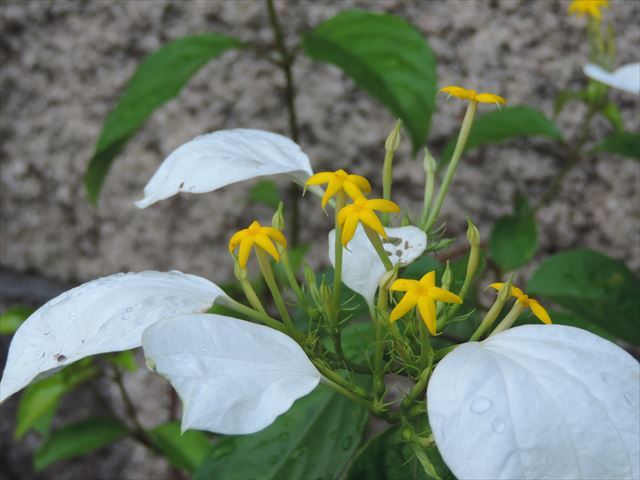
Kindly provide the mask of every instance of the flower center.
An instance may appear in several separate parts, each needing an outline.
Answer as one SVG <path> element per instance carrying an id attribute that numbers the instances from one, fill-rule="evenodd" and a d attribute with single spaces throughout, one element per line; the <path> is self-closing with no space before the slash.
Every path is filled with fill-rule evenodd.
<path id="1" fill-rule="evenodd" d="M 353 202 L 354 211 L 359 212 L 365 209 L 367 200 L 364 198 L 358 198 Z"/>

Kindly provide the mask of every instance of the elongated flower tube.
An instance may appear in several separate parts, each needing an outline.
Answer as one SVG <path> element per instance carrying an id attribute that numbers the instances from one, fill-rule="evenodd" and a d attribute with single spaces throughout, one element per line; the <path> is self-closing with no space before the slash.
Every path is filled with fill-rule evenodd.
<path id="1" fill-rule="evenodd" d="M 256 246 L 267 252 L 274 260 L 279 261 L 280 257 L 279 253 L 273 241 L 275 241 L 286 248 L 286 239 L 280 230 L 270 227 L 264 227 L 257 221 L 253 221 L 250 226 L 235 233 L 231 238 L 229 242 L 229 252 L 233 255 L 234 250 L 239 247 L 238 260 L 240 266 L 245 270 L 252 247 Z"/>
<path id="2" fill-rule="evenodd" d="M 396 204 L 388 200 L 378 199 L 368 199 L 361 197 L 356 199 L 353 203 L 341 209 L 338 214 L 338 223 L 342 229 L 342 235 L 341 239 L 343 246 L 346 246 L 353 237 L 359 223 L 363 223 L 363 226 L 368 227 L 386 239 L 387 235 L 381 222 L 374 211 L 386 212 L 391 213 L 400 211 L 400 207 Z"/>
<path id="3" fill-rule="evenodd" d="M 600 22 L 602 15 L 600 9 L 609 6 L 609 0 L 573 0 L 568 8 L 568 13 L 574 15 L 581 16 L 587 15 Z"/>
<path id="4" fill-rule="evenodd" d="M 454 97 L 465 100 L 474 101 L 480 103 L 494 103 L 499 106 L 504 105 L 507 103 L 506 99 L 498 95 L 484 92 L 482 93 L 478 93 L 474 90 L 456 86 L 448 86 L 441 89 L 439 91 Z"/>
<path id="5" fill-rule="evenodd" d="M 544 323 L 547 324 L 551 324 L 552 322 L 550 317 L 546 310 L 537 300 L 529 298 L 522 290 L 512 285 L 510 294 L 517 299 L 517 302 L 526 308 L 530 308 L 534 315 Z M 489 287 L 490 287 L 499 291 L 506 284 L 500 282 L 490 284 Z"/>
<path id="6" fill-rule="evenodd" d="M 342 191 L 353 200 L 355 200 L 367 194 L 371 191 L 371 186 L 367 179 L 361 176 L 347 173 L 344 169 L 340 169 L 334 172 L 322 172 L 312 175 L 305 184 L 305 186 L 328 184 L 325 192 L 322 198 L 322 207 L 324 209 L 330 198 Z"/>
<path id="7" fill-rule="evenodd" d="M 640 96 L 640 63 L 634 63 L 625 65 L 612 72 L 606 70 L 597 65 L 589 63 L 582 68 L 585 75 L 592 79 L 611 87 L 631 93 Z"/>
<path id="8" fill-rule="evenodd" d="M 391 286 L 390 291 L 401 291 L 406 292 L 402 299 L 391 312 L 390 321 L 393 322 L 402 317 L 417 305 L 421 317 L 431 334 L 436 336 L 436 308 L 435 301 L 459 304 L 463 302 L 459 296 L 442 288 L 436 287 L 435 283 L 436 279 L 436 271 L 431 271 L 423 276 L 420 281 L 405 279 L 398 279 Z"/>

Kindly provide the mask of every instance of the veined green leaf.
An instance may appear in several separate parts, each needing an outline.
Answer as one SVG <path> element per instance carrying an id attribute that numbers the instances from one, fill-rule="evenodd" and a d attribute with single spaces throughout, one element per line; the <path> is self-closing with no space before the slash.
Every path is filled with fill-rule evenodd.
<path id="1" fill-rule="evenodd" d="M 320 388 L 296 401 L 291 409 L 280 417 L 269 427 L 255 434 L 244 436 L 230 436 L 224 438 L 214 446 L 210 454 L 195 472 L 194 480 L 261 479 L 300 479 L 315 478 L 332 479 L 337 477 L 359 444 L 368 415 L 366 409 L 339 394 Z"/>
<path id="2" fill-rule="evenodd" d="M 539 111 L 528 107 L 516 106 L 493 111 L 478 117 L 473 124 L 466 145 L 465 151 L 484 145 L 505 141 L 516 137 L 529 136 L 543 136 L 553 140 L 561 140 L 562 136 L 555 124 Z M 441 165 L 448 163 L 453 153 L 458 135 L 446 145 L 441 158 Z"/>
<path id="3" fill-rule="evenodd" d="M 594 148 L 594 151 L 611 153 L 640 161 L 640 133 L 623 132 L 621 133 L 614 134 L 604 139 L 599 145 Z"/>
<path id="4" fill-rule="evenodd" d="M 14 433 L 15 438 L 19 439 L 31 428 L 36 428 L 42 432 L 46 432 L 51 419 L 56 410 L 61 397 L 82 383 L 98 375 L 100 369 L 92 363 L 91 358 L 71 365 L 65 369 L 49 377 L 31 385 L 25 390 L 20 400 L 18 408 L 16 429 Z"/>
<path id="5" fill-rule="evenodd" d="M 33 308 L 22 306 L 15 306 L 0 314 L 0 335 L 8 335 L 13 334 L 22 323 L 25 320 L 34 312 Z"/>
<path id="6" fill-rule="evenodd" d="M 490 237 L 489 245 L 492 258 L 504 271 L 514 270 L 532 259 L 536 252 L 538 244 L 536 223 L 534 214 L 527 201 L 522 197 L 518 197 L 515 203 L 513 215 L 502 216 L 495 224 Z"/>
<path id="7" fill-rule="evenodd" d="M 561 252 L 547 259 L 540 265 L 528 282 L 527 293 L 533 296 L 537 296 L 553 301 L 579 317 L 584 319 L 603 329 L 619 338 L 635 344 L 640 344 L 640 305 L 637 300 L 640 289 L 640 279 L 621 262 L 594 251 L 582 249 Z"/>
<path id="8" fill-rule="evenodd" d="M 425 142 L 435 101 L 436 89 L 436 62 L 435 57 L 421 33 L 404 19 L 391 15 L 354 10 L 343 12 L 326 21 L 307 34 L 304 39 L 304 51 L 312 59 L 333 64 L 341 69 L 361 87 L 403 120 L 412 140 L 414 152 Z"/>
<path id="9" fill-rule="evenodd" d="M 34 457 L 34 469 L 39 472 L 49 465 L 58 461 L 82 455 L 115 442 L 127 435 L 127 428 L 114 418 L 92 418 L 80 422 L 68 425 L 52 433 L 38 449 Z"/>
<path id="10" fill-rule="evenodd" d="M 141 63 L 122 95 L 118 103 L 108 116 L 104 124 L 94 153 L 85 176 L 85 183 L 89 199 L 93 204 L 97 203 L 101 187 L 114 159 L 124 148 L 126 144 L 150 115 L 159 107 L 178 94 L 189 79 L 210 60 L 218 56 L 227 50 L 242 45 L 239 40 L 230 37 L 212 33 L 177 39 L 165 45 L 150 55 Z"/>
<path id="11" fill-rule="evenodd" d="M 202 462 L 211 448 L 211 443 L 207 435 L 200 431 L 191 430 L 181 434 L 180 426 L 178 422 L 169 422 L 158 426 L 148 432 L 156 446 L 165 454 L 167 459 L 172 466 L 193 472 Z"/>

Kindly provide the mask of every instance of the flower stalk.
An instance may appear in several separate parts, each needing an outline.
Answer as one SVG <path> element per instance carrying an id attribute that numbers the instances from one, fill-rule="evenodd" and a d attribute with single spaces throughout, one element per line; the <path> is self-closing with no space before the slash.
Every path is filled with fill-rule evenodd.
<path id="1" fill-rule="evenodd" d="M 295 328 L 292 321 L 279 288 L 276 281 L 268 254 L 260 248 L 256 248 L 256 257 L 258 261 L 260 270 L 271 293 L 279 313 L 289 332 L 294 332 Z"/>

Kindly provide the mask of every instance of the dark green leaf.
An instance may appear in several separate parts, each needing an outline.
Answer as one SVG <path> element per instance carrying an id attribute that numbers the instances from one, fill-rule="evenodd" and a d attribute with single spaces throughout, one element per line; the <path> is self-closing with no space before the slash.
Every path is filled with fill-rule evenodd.
<path id="1" fill-rule="evenodd" d="M 635 344 L 640 344 L 640 305 L 638 298 L 640 291 L 640 279 L 621 262 L 594 251 L 583 249 L 578 249 L 557 254 L 545 260 L 536 271 L 528 282 L 528 294 L 541 297 L 555 302 L 571 312 L 576 316 L 590 322 L 617 337 Z"/>
<path id="2" fill-rule="evenodd" d="M 401 277 L 404 278 L 419 280 L 422 276 L 431 271 L 436 270 L 444 269 L 444 266 L 434 257 L 430 255 L 424 255 L 406 267 L 402 273 Z"/>
<path id="3" fill-rule="evenodd" d="M 48 425 L 56 410 L 61 397 L 82 383 L 98 375 L 99 369 L 88 360 L 73 364 L 50 377 L 33 384 L 26 388 L 20 399 L 17 416 L 16 429 L 14 433 L 16 439 L 20 439 L 30 428 L 36 428 L 41 432 L 48 430 Z"/>
<path id="4" fill-rule="evenodd" d="M 640 133 L 623 132 L 618 134 L 614 134 L 608 137 L 596 147 L 595 146 L 594 151 L 611 153 L 638 160 L 640 160 Z"/>
<path id="5" fill-rule="evenodd" d="M 115 442 L 127 435 L 127 428 L 114 418 L 92 418 L 66 426 L 54 432 L 45 441 L 36 452 L 34 458 L 34 468 L 39 472 L 49 465 L 58 461 L 82 455 Z"/>
<path id="6" fill-rule="evenodd" d="M 291 409 L 276 420 L 271 426 L 253 435 L 225 437 L 213 447 L 212 451 L 195 473 L 194 480 L 261 479 L 334 479 L 344 467 L 359 444 L 368 415 L 366 409 L 336 393 L 319 388 L 307 396 L 296 401 Z"/>
<path id="7" fill-rule="evenodd" d="M 435 101 L 436 89 L 436 64 L 435 57 L 421 33 L 403 19 L 392 15 L 360 11 L 345 11 L 326 21 L 307 34 L 304 39 L 304 52 L 314 60 L 330 63 L 339 67 L 361 87 L 402 119 L 412 139 L 414 153 L 425 142 Z"/>
<path id="8" fill-rule="evenodd" d="M 567 325 L 583 329 L 612 341 L 617 339 L 604 329 L 590 321 L 580 318 L 573 314 L 568 312 L 557 310 L 550 310 L 548 312 L 554 324 Z M 529 310 L 519 317 L 516 325 L 539 323 L 539 320 L 535 318 L 531 312 Z"/>
<path id="9" fill-rule="evenodd" d="M 107 356 L 107 360 L 113 364 L 122 368 L 127 371 L 131 372 L 135 372 L 138 367 L 135 355 L 135 350 L 127 350 L 112 354 Z"/>
<path id="10" fill-rule="evenodd" d="M 588 102 L 588 94 L 586 90 L 574 91 L 566 90 L 559 93 L 556 97 L 554 101 L 554 117 L 557 116 L 570 101 L 577 101 Z"/>
<path id="11" fill-rule="evenodd" d="M 252 187 L 249 192 L 249 202 L 255 204 L 263 204 L 276 210 L 280 201 L 281 201 L 279 188 L 273 181 L 267 180 L 261 180 Z"/>
<path id="12" fill-rule="evenodd" d="M 94 153 L 85 176 L 85 183 L 89 200 L 96 205 L 104 180 L 114 159 L 124 148 L 126 144 L 150 115 L 159 107 L 178 94 L 189 79 L 206 63 L 231 48 L 240 46 L 240 41 L 229 37 L 211 33 L 178 39 L 165 45 L 147 57 L 140 65 L 126 88 L 114 110 L 109 114 L 104 124 Z"/>
<path id="13" fill-rule="evenodd" d="M 202 462 L 211 448 L 211 444 L 206 433 L 191 430 L 181 434 L 180 426 L 178 422 L 170 422 L 158 426 L 148 432 L 154 443 L 165 455 L 170 464 L 175 467 L 184 469 L 193 472 Z"/>
<path id="14" fill-rule="evenodd" d="M 22 323 L 25 320 L 34 312 L 34 309 L 22 306 L 17 306 L 11 308 L 0 314 L 0 335 L 8 335 L 13 334 Z"/>
<path id="15" fill-rule="evenodd" d="M 608 102 L 600 111 L 600 113 L 604 118 L 608 120 L 611 125 L 614 129 L 617 134 L 622 133 L 624 129 L 624 124 L 621 113 L 619 109 L 616 104 L 612 102 Z"/>
<path id="16" fill-rule="evenodd" d="M 502 270 L 511 271 L 523 265 L 532 259 L 536 252 L 538 247 L 536 222 L 534 214 L 525 198 L 520 197 L 515 200 L 514 214 L 501 217 L 496 223 L 491 234 L 489 245 L 491 256 Z"/>
<path id="17" fill-rule="evenodd" d="M 562 137 L 555 124 L 539 111 L 528 107 L 516 106 L 493 111 L 477 118 L 473 124 L 466 145 L 465 151 L 484 145 L 502 142 L 513 138 L 525 136 L 542 136 L 559 141 Z M 443 152 L 441 160 L 441 165 L 448 163 L 455 147 L 457 136 L 448 143 Z"/>

